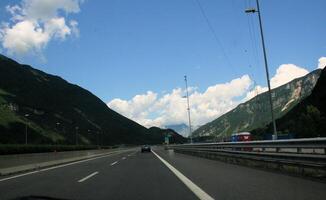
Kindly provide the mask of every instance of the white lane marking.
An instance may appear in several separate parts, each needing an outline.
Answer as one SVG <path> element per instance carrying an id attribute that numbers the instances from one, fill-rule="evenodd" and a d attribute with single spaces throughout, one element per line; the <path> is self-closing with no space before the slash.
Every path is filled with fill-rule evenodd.
<path id="1" fill-rule="evenodd" d="M 132 156 L 136 154 L 138 151 L 136 151 L 132 153 L 127 156 Z"/>
<path id="2" fill-rule="evenodd" d="M 125 160 L 126 158 L 127 157 L 122 157 L 122 160 Z"/>
<path id="3" fill-rule="evenodd" d="M 83 178 L 78 181 L 79 183 L 83 182 L 88 179 L 96 175 L 97 174 L 99 173 L 97 172 L 95 172 Z"/>
<path id="4" fill-rule="evenodd" d="M 189 179 L 185 176 L 179 171 L 166 161 L 157 154 L 152 150 L 152 153 L 161 161 L 179 178 L 200 200 L 214 200 L 214 198 L 213 198 L 204 191 Z"/>
<path id="5" fill-rule="evenodd" d="M 118 161 L 116 161 L 110 164 L 112 166 L 118 163 Z"/>
<path id="6" fill-rule="evenodd" d="M 111 152 L 107 155 L 99 156 L 100 157 L 91 158 L 79 161 L 77 161 L 65 164 L 60 165 L 47 168 L 41 169 L 37 171 L 34 171 L 26 173 L 13 176 L 1 179 L 0 178 L 0 182 L 12 179 L 18 178 L 24 176 L 33 174 L 37 173 L 51 170 L 68 166 L 85 162 L 89 161 L 106 157 L 123 153 L 123 151 L 121 152 Z"/>

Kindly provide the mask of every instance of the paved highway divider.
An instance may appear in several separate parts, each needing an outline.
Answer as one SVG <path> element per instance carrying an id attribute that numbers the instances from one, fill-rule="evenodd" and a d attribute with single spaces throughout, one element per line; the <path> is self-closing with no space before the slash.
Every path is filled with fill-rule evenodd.
<path id="1" fill-rule="evenodd" d="M 326 180 L 326 138 L 311 138 L 307 139 L 274 140 L 266 141 L 234 142 L 208 143 L 199 143 L 176 145 L 171 145 L 167 146 L 168 149 L 172 149 L 176 152 L 186 154 L 203 157 L 205 158 L 219 160 L 236 164 L 241 164 L 249 166 L 260 167 L 291 173 L 317 178 Z"/>
<path id="2" fill-rule="evenodd" d="M 37 170 L 58 165 L 79 161 L 103 156 L 123 152 L 130 151 L 135 148 L 117 148 L 115 149 L 88 150 L 76 151 L 59 152 L 43 153 L 21 154 L 9 155 L 0 155 L 0 176 L 4 176 L 28 171 Z"/>

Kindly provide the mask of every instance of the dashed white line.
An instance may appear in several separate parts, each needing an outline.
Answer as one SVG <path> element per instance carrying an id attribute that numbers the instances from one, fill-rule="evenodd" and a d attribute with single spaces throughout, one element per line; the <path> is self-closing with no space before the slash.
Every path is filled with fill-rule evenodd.
<path id="1" fill-rule="evenodd" d="M 112 166 L 118 163 L 118 161 L 116 161 L 110 164 Z"/>
<path id="2" fill-rule="evenodd" d="M 1 179 L 0 178 L 0 182 L 4 181 L 21 177 L 28 175 L 34 174 L 51 170 L 68 166 L 85 162 L 91 161 L 93 160 L 102 158 L 118 154 L 123 153 L 124 152 L 110 152 L 110 153 L 106 155 L 100 156 L 93 158 L 86 159 L 84 160 L 76 161 L 69 163 L 56 166 L 46 168 L 35 171 L 29 172 L 22 174 L 16 175 L 9 177 Z"/>
<path id="3" fill-rule="evenodd" d="M 133 153 L 126 155 L 129 157 L 134 155 L 138 152 L 135 152 Z"/>
<path id="4" fill-rule="evenodd" d="M 127 157 L 122 157 L 122 160 L 125 160 L 126 158 Z"/>
<path id="5" fill-rule="evenodd" d="M 83 182 L 88 179 L 96 175 L 97 174 L 99 173 L 97 172 L 95 172 L 83 178 L 78 181 L 79 183 Z"/>
<path id="6" fill-rule="evenodd" d="M 157 154 L 152 150 L 152 153 L 176 175 L 191 191 L 201 200 L 214 200 L 214 198 L 213 198 L 199 187 L 188 178 L 185 176 L 179 171 L 166 161 Z"/>

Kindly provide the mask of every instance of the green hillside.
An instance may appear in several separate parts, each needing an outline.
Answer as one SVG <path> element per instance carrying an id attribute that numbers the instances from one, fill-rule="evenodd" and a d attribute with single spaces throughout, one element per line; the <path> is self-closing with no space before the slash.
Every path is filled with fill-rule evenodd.
<path id="1" fill-rule="evenodd" d="M 271 122 L 270 110 L 267 91 L 257 96 L 246 102 L 239 105 L 234 109 L 211 122 L 202 126 L 193 133 L 194 137 L 216 138 L 220 138 L 231 135 L 232 133 L 244 131 L 250 131 L 257 128 L 264 127 Z M 303 77 L 298 78 L 286 84 L 272 90 L 273 101 L 274 105 L 274 111 L 276 118 L 282 117 L 285 114 L 306 97 L 310 95 L 319 77 L 321 70 L 316 70 Z"/>
<path id="2" fill-rule="evenodd" d="M 326 70 L 324 69 L 321 74 L 319 79 L 311 94 L 306 98 L 294 107 L 286 114 L 280 118 L 276 121 L 278 130 L 278 132 L 285 133 L 290 133 L 294 134 L 296 138 L 315 137 L 326 137 L 326 104 L 325 106 L 326 98 Z M 270 124 L 265 127 L 253 130 L 252 133 L 258 137 L 261 137 L 263 134 L 272 132 L 272 125 Z"/>
<path id="3" fill-rule="evenodd" d="M 57 76 L 50 75 L 26 65 L 22 65 L 4 56 L 0 55 L 0 144 L 23 144 L 25 141 L 25 124 L 28 128 L 28 142 L 34 144 L 77 144 L 95 144 L 99 143 L 103 145 L 122 144 L 161 143 L 164 141 L 158 141 L 148 129 L 136 123 L 108 108 L 106 104 L 90 92 L 76 85 L 70 83 Z"/>

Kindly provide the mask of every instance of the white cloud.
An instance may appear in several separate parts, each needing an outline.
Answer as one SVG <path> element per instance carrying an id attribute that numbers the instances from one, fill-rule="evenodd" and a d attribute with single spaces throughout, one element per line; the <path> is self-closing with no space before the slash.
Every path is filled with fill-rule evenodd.
<path id="1" fill-rule="evenodd" d="M 150 109 L 155 102 L 157 98 L 157 94 L 150 91 L 149 90 L 146 94 L 138 95 L 137 95 L 130 100 L 129 101 L 118 99 L 114 99 L 108 103 L 108 106 L 114 110 L 124 115 L 137 121 L 144 119 L 149 113 L 151 111 Z"/>
<path id="2" fill-rule="evenodd" d="M 130 100 L 115 99 L 109 102 L 108 106 L 114 110 L 130 118 L 147 127 L 156 126 L 163 127 L 172 124 L 188 123 L 187 112 L 187 106 L 185 97 L 185 90 L 177 87 L 170 92 L 159 95 L 153 92 L 148 92 L 142 95 L 137 95 Z M 239 104 L 252 98 L 257 95 L 267 91 L 267 86 L 253 85 L 254 81 L 247 75 L 243 75 L 243 76 L 226 83 L 217 84 L 209 87 L 203 92 L 198 91 L 198 87 L 190 87 L 190 99 L 192 124 L 195 126 L 201 125 L 213 120 L 225 113 L 234 108 Z M 308 71 L 301 67 L 291 64 L 284 64 L 279 66 L 275 74 L 271 79 L 271 86 L 274 88 L 284 84 L 296 78 L 306 75 Z"/>
<path id="3" fill-rule="evenodd" d="M 318 64 L 318 68 L 323 69 L 326 67 L 326 57 L 321 57 L 320 59 L 319 57 Z"/>
<path id="4" fill-rule="evenodd" d="M 150 91 L 142 95 L 137 95 L 130 100 L 114 99 L 107 104 L 112 109 L 130 118 L 147 127 L 154 126 L 158 126 L 163 127 L 169 124 L 187 123 L 186 99 L 184 98 L 185 92 L 182 88 L 177 88 L 159 98 L 157 94 Z M 239 101 L 236 99 L 246 94 L 252 82 L 248 75 L 245 75 L 240 78 L 235 79 L 227 83 L 221 84 L 217 84 L 208 88 L 201 94 L 196 87 L 191 87 L 190 97 L 192 121 L 194 126 L 196 126 L 207 122 L 228 111 L 238 105 Z"/>
<path id="5" fill-rule="evenodd" d="M 58 18 L 53 18 L 48 21 L 45 25 L 44 28 L 45 32 L 52 36 L 53 37 L 63 39 L 61 40 L 65 39 L 66 36 L 71 34 L 71 29 L 66 25 L 65 21 L 66 20 L 62 17 Z"/>
<path id="6" fill-rule="evenodd" d="M 67 25 L 66 18 L 69 13 L 78 13 L 80 10 L 80 4 L 83 0 L 22 0 L 20 4 L 9 6 L 11 5 L 6 6 L 6 9 L 12 16 L 10 21 L 5 23 L 3 22 L 0 28 L 0 41 L 3 48 L 10 54 L 16 54 L 20 55 L 29 54 L 36 54 L 41 52 L 51 40 L 56 39 L 63 40 L 70 35 L 79 35 L 78 22 L 71 19 Z M 65 16 L 59 16 L 65 14 Z"/>
<path id="7" fill-rule="evenodd" d="M 5 28 L 4 35 L 2 39 L 2 46 L 6 49 L 11 53 L 23 54 L 27 53 L 32 50 L 37 51 L 38 51 L 45 47 L 49 40 L 49 34 L 43 31 L 38 25 L 33 23 L 33 22 L 27 20 L 16 23 L 13 27 L 9 28 L 9 27 Z"/>
<path id="8" fill-rule="evenodd" d="M 293 80 L 293 79 L 304 76 L 309 73 L 309 71 L 301 67 L 297 66 L 293 64 L 284 64 L 280 65 L 276 72 L 275 76 L 271 78 L 270 83 L 271 83 L 271 87 L 274 88 L 278 87 Z"/>

